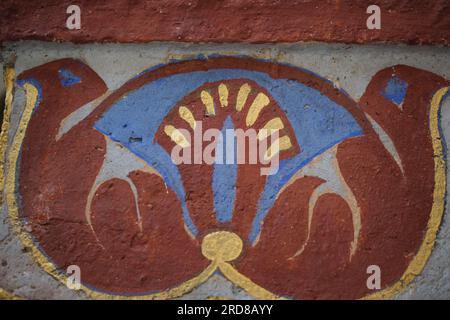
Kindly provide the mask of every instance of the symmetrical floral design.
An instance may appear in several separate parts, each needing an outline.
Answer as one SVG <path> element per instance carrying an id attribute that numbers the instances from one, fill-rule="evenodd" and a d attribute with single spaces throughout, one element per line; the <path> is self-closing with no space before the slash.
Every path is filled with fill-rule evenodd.
<path id="1" fill-rule="evenodd" d="M 368 265 L 379 265 L 383 273 L 381 296 L 395 293 L 413 272 L 420 272 L 430 251 L 441 216 L 445 187 L 441 144 L 439 138 L 438 109 L 449 82 L 428 72 L 405 66 L 390 67 L 376 74 L 358 104 L 324 79 L 298 68 L 250 59 L 225 57 L 205 60 L 182 61 L 146 71 L 111 94 L 102 79 L 83 63 L 69 59 L 55 61 L 24 72 L 18 82 L 28 90 L 28 105 L 22 117 L 22 130 L 13 141 L 17 148 L 10 153 L 9 195 L 8 205 L 14 219 L 21 219 L 25 241 L 33 242 L 34 253 L 49 271 L 54 266 L 63 271 L 68 265 L 80 265 L 84 287 L 94 295 L 135 296 L 154 298 L 170 298 L 188 292 L 218 270 L 227 278 L 257 298 L 361 298 L 373 292 L 366 285 Z M 186 148 L 194 142 L 183 136 L 181 129 L 194 133 L 198 122 L 206 129 L 269 129 L 278 133 L 279 167 L 274 175 L 261 175 L 259 163 L 172 163 L 171 152 L 176 145 Z"/>

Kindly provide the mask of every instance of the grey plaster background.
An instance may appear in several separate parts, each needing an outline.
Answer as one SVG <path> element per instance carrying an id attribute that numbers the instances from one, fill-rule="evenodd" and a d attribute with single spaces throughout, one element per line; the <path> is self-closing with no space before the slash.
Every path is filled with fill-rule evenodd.
<path id="1" fill-rule="evenodd" d="M 111 91 L 119 87 L 126 81 L 151 66 L 168 62 L 172 59 L 195 57 L 200 54 L 246 55 L 258 58 L 269 59 L 308 69 L 334 82 L 335 86 L 345 89 L 356 101 L 362 95 L 368 83 L 374 74 L 381 69 L 396 64 L 404 64 L 428 70 L 450 79 L 450 48 L 442 47 L 391 45 L 373 45 L 297 44 L 258 45 L 224 44 L 219 45 L 201 44 L 152 43 L 135 45 L 131 44 L 98 44 L 80 45 L 34 42 L 7 43 L 1 53 L 0 64 L 11 60 L 13 56 L 17 56 L 15 67 L 18 74 L 27 69 L 56 59 L 70 57 L 81 59 L 93 68 L 106 82 Z M 82 299 L 87 297 L 82 293 L 70 290 L 39 268 L 31 259 L 10 227 L 7 215 L 7 208 L 3 205 L 0 215 L 0 287 L 27 298 L 64 299 Z M 447 207 L 437 239 L 435 248 L 423 273 L 414 280 L 403 293 L 397 296 L 398 299 L 450 299 L 450 217 Z M 214 296 L 230 297 L 238 299 L 252 298 L 217 273 L 205 283 L 182 298 L 189 299 L 202 299 Z M 13 137 L 23 105 L 23 92 L 18 88 L 15 97 L 9 138 Z M 443 110 L 441 121 L 446 141 L 450 141 L 450 100 L 448 99 Z M 4 93 L 4 84 L 0 83 L 0 98 Z"/>

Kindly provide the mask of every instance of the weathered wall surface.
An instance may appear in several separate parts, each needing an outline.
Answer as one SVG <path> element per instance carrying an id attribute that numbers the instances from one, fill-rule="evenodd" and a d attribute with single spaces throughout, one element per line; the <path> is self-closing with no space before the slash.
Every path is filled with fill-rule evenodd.
<path id="1" fill-rule="evenodd" d="M 240 299 L 265 298 L 421 298 L 450 299 L 450 216 L 447 211 L 446 173 L 450 130 L 450 101 L 445 94 L 450 80 L 450 53 L 447 47 L 390 45 L 282 44 L 271 45 L 154 43 L 150 44 L 94 44 L 80 45 L 34 42 L 7 43 L 2 53 L 3 63 L 11 62 L 15 72 L 13 101 L 9 109 L 4 168 L 5 185 L 0 222 L 0 288 L 25 298 L 104 298 L 131 296 L 146 298 L 195 298 L 224 297 Z M 173 129 L 192 128 L 191 116 L 209 128 L 224 129 L 230 122 L 236 127 L 262 126 L 275 118 L 285 139 L 279 156 L 288 169 L 263 180 L 252 166 L 181 165 L 175 169 L 162 158 L 155 157 L 162 147 L 168 154 L 173 145 L 184 143 Z M 65 284 L 68 265 L 80 265 L 82 290 L 70 290 Z M 366 285 L 368 265 L 380 265 L 382 290 L 369 290 Z M 267 215 L 257 213 L 260 207 L 267 208 Z M 248 85 L 252 91 L 242 98 Z M 141 209 L 136 219 L 136 205 Z"/>
<path id="2" fill-rule="evenodd" d="M 0 30 L 0 42 L 26 39 L 54 41 L 91 42 L 137 42 L 160 41 L 205 42 L 241 42 L 245 43 L 315 41 L 357 43 L 365 43 L 379 41 L 410 43 L 447 44 L 450 39 L 450 3 L 445 0 L 422 1 L 418 0 L 403 1 L 399 0 L 341 0 L 331 1 L 323 0 L 277 1 L 257 0 L 245 1 L 239 0 L 217 1 L 200 0 L 186 1 L 173 0 L 169 1 L 130 1 L 120 0 L 98 1 L 80 0 L 75 3 L 69 0 L 24 1 L 4 0 L 0 5 L 0 20 L 3 24 Z M 69 30 L 65 28 L 66 8 L 72 4 L 78 4 L 82 11 L 83 28 L 79 30 Z M 367 9 L 368 5 L 379 5 L 382 9 L 382 30 L 370 30 L 366 29 Z"/>
<path id="3" fill-rule="evenodd" d="M 88 299 L 93 298 L 190 299 L 224 298 L 245 299 L 349 299 L 372 298 L 413 299 L 450 299 L 450 216 L 447 205 L 450 86 L 450 4 L 447 0 L 425 1 L 380 0 L 376 1 L 84 1 L 4 1 L 0 3 L 1 82 L 0 97 L 5 108 L 0 139 L 1 178 L 0 245 L 0 298 Z M 381 9 L 381 28 L 368 28 L 369 4 Z M 77 28 L 67 27 L 71 4 L 77 5 L 81 16 Z"/>

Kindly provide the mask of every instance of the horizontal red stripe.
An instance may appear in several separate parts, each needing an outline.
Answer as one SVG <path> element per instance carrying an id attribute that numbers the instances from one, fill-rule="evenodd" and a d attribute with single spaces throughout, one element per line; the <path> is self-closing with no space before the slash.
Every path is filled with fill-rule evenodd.
<path id="1" fill-rule="evenodd" d="M 377 1 L 357 0 L 343 0 L 327 1 L 323 0 L 299 1 L 281 0 L 277 1 L 257 0 L 252 1 L 234 0 L 219 1 L 211 0 L 130 1 L 118 0 L 43 0 L 39 1 L 1 0 L 0 5 L 0 42 L 28 39 L 34 39 L 50 41 L 93 42 L 132 42 L 167 41 L 200 42 L 241 42 L 248 43 L 314 41 L 354 43 L 365 43 L 382 41 L 393 42 L 433 44 L 448 44 L 450 37 L 450 2 L 446 0 L 433 0 L 429 1 L 417 0 L 381 0 Z M 366 9 L 369 4 L 378 4 L 382 11 L 382 30 L 368 30 L 366 26 L 367 14 Z M 68 30 L 64 24 L 67 18 L 66 9 L 71 4 L 78 4 L 81 8 L 82 30 Z"/>

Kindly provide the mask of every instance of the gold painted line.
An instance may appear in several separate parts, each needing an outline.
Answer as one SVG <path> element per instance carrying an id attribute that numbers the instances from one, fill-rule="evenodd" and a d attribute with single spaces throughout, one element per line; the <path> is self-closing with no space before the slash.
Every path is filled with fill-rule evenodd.
<path id="1" fill-rule="evenodd" d="M 254 297 L 258 299 L 265 300 L 278 300 L 282 299 L 282 298 L 257 285 L 251 280 L 237 271 L 233 266 L 225 262 L 220 262 L 218 267 L 225 277 L 229 279 L 233 283 L 242 288 L 247 292 Z"/>
<path id="2" fill-rule="evenodd" d="M 8 133 L 10 125 L 10 118 L 12 111 L 12 102 L 14 91 L 14 87 L 15 69 L 11 67 L 7 67 L 5 70 L 4 79 L 6 91 L 5 100 L 5 105 L 3 115 L 3 122 L 1 127 L 0 140 L 0 190 L 2 190 L 0 197 L 0 205 L 4 204 L 3 203 L 3 193 L 5 182 L 5 175 L 4 177 L 5 166 L 6 158 L 5 160 L 7 146 L 8 142 Z"/>
<path id="3" fill-rule="evenodd" d="M 1 288 L 0 289 L 0 300 L 23 300 L 25 299 L 21 297 L 7 291 Z"/>
<path id="4" fill-rule="evenodd" d="M 206 109 L 207 115 L 215 115 L 215 110 L 213 97 L 207 91 L 203 90 L 201 93 L 201 99 Z"/>
<path id="5" fill-rule="evenodd" d="M 164 128 L 164 133 L 165 131 L 166 135 L 170 137 L 172 141 L 183 148 L 186 148 L 190 146 L 190 144 L 185 136 L 177 129 L 174 126 L 170 125 L 166 125 Z"/>
<path id="6" fill-rule="evenodd" d="M 278 297 L 261 287 L 257 285 L 248 278 L 241 274 L 231 265 L 226 261 L 231 261 L 237 258 L 241 254 L 243 246 L 242 239 L 237 235 L 231 232 L 225 231 L 219 231 L 208 234 L 203 238 L 201 248 L 203 256 L 215 262 L 219 269 L 226 278 L 249 293 L 249 294 L 258 299 L 278 299 Z"/>
<path id="7" fill-rule="evenodd" d="M 236 300 L 231 297 L 223 296 L 209 296 L 205 299 L 208 300 Z"/>
<path id="8" fill-rule="evenodd" d="M 249 84 L 245 83 L 239 89 L 236 101 L 236 105 L 235 107 L 238 112 L 242 110 L 247 100 L 249 94 L 251 90 L 251 88 Z"/>
<path id="9" fill-rule="evenodd" d="M 258 140 L 263 140 L 270 136 L 275 132 L 284 128 L 284 125 L 282 121 L 279 117 L 276 117 L 267 122 L 263 128 L 258 132 Z"/>
<path id="10" fill-rule="evenodd" d="M 227 107 L 228 105 L 228 96 L 229 94 L 228 89 L 226 85 L 222 83 L 223 84 L 220 84 L 218 88 L 220 104 L 221 104 L 221 107 Z"/>
<path id="11" fill-rule="evenodd" d="M 421 274 L 432 252 L 444 211 L 446 186 L 445 163 L 442 142 L 439 130 L 439 114 L 443 97 L 448 91 L 450 87 L 439 89 L 433 97 L 431 102 L 430 119 L 430 128 L 434 153 L 435 173 L 435 185 L 433 195 L 433 203 L 430 216 L 427 227 L 426 233 L 418 252 L 413 259 L 405 272 L 399 281 L 387 288 L 375 293 L 367 295 L 362 299 L 389 299 L 396 295 L 405 289 L 417 275 Z"/>
<path id="12" fill-rule="evenodd" d="M 180 106 L 179 111 L 179 116 L 186 122 L 187 122 L 192 129 L 193 130 L 195 130 L 196 126 L 196 122 L 194 117 L 191 111 L 185 106 Z"/>
<path id="13" fill-rule="evenodd" d="M 270 102 L 270 99 L 263 93 L 258 93 L 258 94 L 249 109 L 246 119 L 246 124 L 248 127 L 254 124 L 258 118 L 260 113 L 263 108 L 267 106 Z"/>
<path id="14" fill-rule="evenodd" d="M 288 136 L 284 136 L 280 138 L 279 138 L 273 142 L 264 155 L 264 158 L 266 161 L 271 159 L 281 151 L 286 150 L 292 147 L 291 141 L 289 137 Z"/>
<path id="15" fill-rule="evenodd" d="M 31 117 L 32 112 L 37 102 L 38 92 L 37 88 L 28 83 L 23 86 L 26 91 L 26 104 L 19 123 L 19 126 L 14 137 L 13 142 L 8 155 L 8 172 L 6 178 L 6 186 L 5 184 L 7 206 L 12 227 L 20 239 L 24 247 L 30 248 L 32 257 L 43 269 L 54 276 L 55 278 L 60 279 L 60 275 L 53 271 L 57 268 L 50 262 L 46 258 L 37 248 L 34 244 L 30 235 L 26 232 L 23 233 L 18 210 L 18 206 L 16 198 L 16 180 L 17 164 L 22 143 L 25 136 L 26 129 Z"/>
<path id="16" fill-rule="evenodd" d="M 92 298 L 97 299 L 102 299 L 121 300 L 125 299 L 134 300 L 160 300 L 171 299 L 182 296 L 195 288 L 206 281 L 217 269 L 217 265 L 215 262 L 211 262 L 199 275 L 187 281 L 176 287 L 162 292 L 149 295 L 141 296 L 130 296 L 110 295 L 96 292 L 86 289 L 90 291 L 89 294 Z"/>

